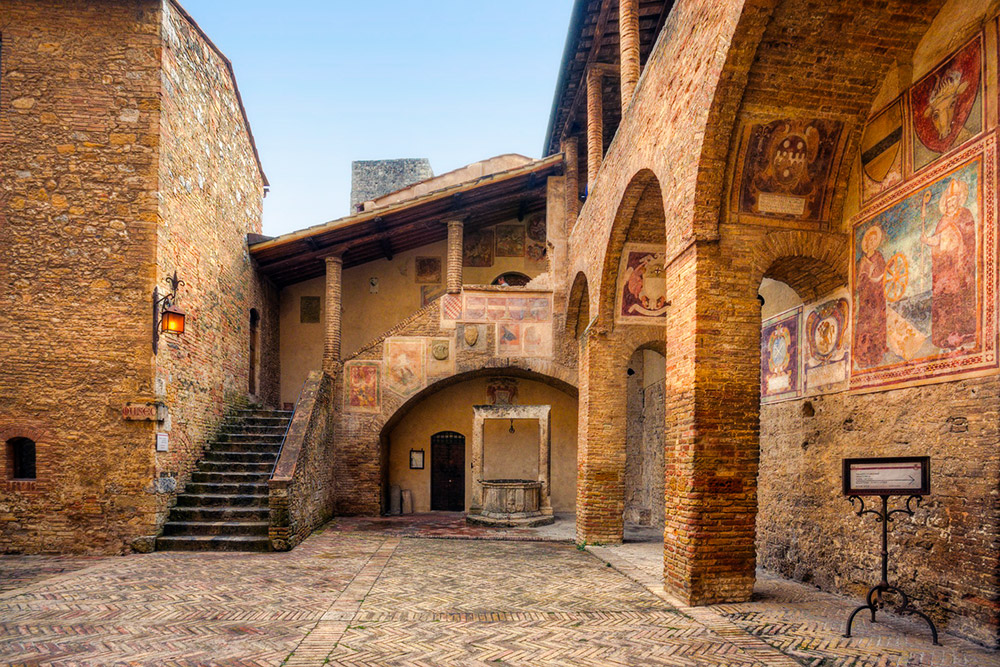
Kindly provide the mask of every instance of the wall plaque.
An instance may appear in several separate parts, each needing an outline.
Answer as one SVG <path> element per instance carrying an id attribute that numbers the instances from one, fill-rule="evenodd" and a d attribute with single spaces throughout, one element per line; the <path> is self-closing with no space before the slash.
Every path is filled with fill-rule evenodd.
<path id="1" fill-rule="evenodd" d="M 131 421 L 161 421 L 166 419 L 167 407 L 161 403 L 153 402 L 129 402 L 124 405 L 122 409 L 122 416 L 124 420 Z"/>
<path id="2" fill-rule="evenodd" d="M 926 495 L 930 493 L 930 457 L 915 457 L 863 458 L 843 459 L 843 494 L 858 496 L 867 495 Z"/>

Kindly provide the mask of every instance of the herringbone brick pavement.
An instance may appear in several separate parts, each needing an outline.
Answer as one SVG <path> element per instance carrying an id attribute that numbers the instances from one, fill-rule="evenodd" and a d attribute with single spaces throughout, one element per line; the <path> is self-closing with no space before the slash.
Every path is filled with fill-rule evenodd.
<path id="1" fill-rule="evenodd" d="M 105 559 L 98 556 L 51 556 L 30 555 L 23 556 L 0 558 L 0 593 L 24 587 L 63 573 L 73 572 L 93 565 Z"/>

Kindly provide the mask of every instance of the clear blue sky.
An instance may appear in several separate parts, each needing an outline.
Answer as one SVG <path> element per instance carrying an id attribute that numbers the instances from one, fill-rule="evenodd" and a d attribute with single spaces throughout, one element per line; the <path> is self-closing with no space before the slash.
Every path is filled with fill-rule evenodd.
<path id="1" fill-rule="evenodd" d="M 573 0 L 290 0 L 283 2 L 256 0 L 181 0 L 183 5 L 232 62 L 271 189 L 264 206 L 264 234 L 277 235 L 348 214 L 351 160 L 426 156 L 438 174 L 487 157 L 512 152 L 539 158 Z"/>

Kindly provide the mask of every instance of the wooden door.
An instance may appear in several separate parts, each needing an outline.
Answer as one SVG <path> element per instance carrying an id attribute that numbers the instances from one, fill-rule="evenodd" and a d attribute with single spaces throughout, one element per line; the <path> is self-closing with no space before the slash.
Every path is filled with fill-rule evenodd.
<path id="1" fill-rule="evenodd" d="M 433 435 L 431 439 L 431 509 L 435 511 L 463 511 L 465 507 L 465 436 L 455 432 L 445 431 Z"/>

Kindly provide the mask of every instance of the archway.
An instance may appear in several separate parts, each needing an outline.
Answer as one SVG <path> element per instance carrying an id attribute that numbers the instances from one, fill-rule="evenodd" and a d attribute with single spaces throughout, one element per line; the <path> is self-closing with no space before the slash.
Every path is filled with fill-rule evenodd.
<path id="1" fill-rule="evenodd" d="M 576 483 L 577 399 L 575 388 L 556 378 L 517 368 L 479 369 L 449 378 L 425 389 L 398 409 L 386 423 L 381 432 L 382 455 L 384 463 L 382 485 L 385 495 L 393 485 L 412 494 L 414 512 L 432 512 L 432 472 L 434 464 L 432 437 L 443 432 L 455 434 L 451 438 L 464 437 L 463 485 L 464 495 L 462 509 L 469 511 L 473 498 L 473 471 L 470 465 L 473 461 L 474 405 L 551 405 L 551 484 L 552 506 L 556 513 L 574 512 Z M 512 420 L 488 421 L 483 431 L 486 452 L 484 478 L 538 476 L 538 420 L 516 418 Z M 425 450 L 423 470 L 410 468 L 410 449 Z"/>
<path id="2" fill-rule="evenodd" d="M 627 367 L 627 412 L 624 529 L 624 540 L 629 541 L 662 541 L 665 514 L 664 497 L 664 481 L 665 366 L 664 345 L 658 342 L 642 346 L 632 354 Z"/>

